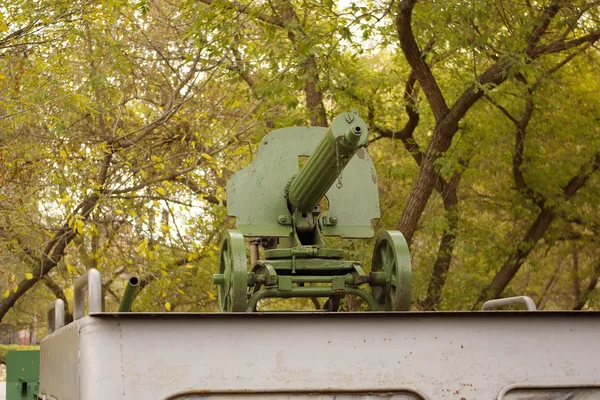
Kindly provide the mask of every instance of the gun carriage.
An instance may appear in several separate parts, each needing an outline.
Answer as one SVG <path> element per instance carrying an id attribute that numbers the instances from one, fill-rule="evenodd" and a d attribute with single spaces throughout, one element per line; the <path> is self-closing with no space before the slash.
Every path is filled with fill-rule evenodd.
<path id="1" fill-rule="evenodd" d="M 313 127 L 284 128 L 271 132 L 263 138 L 255 158 L 248 167 L 234 174 L 227 184 L 228 214 L 235 217 L 238 230 L 227 230 L 222 237 L 219 259 L 219 273 L 214 276 L 214 283 L 218 285 L 219 310 L 229 312 L 255 311 L 259 301 L 266 298 L 313 297 L 326 297 L 325 310 L 336 311 L 344 295 L 354 295 L 362 298 L 371 311 L 400 311 L 409 309 L 411 297 L 411 266 L 407 243 L 399 231 L 385 231 L 377 239 L 371 265 L 371 272 L 366 274 L 360 261 L 346 259 L 344 250 L 326 247 L 325 236 L 338 236 L 342 238 L 373 238 L 372 219 L 380 217 L 376 171 L 366 149 L 368 142 L 368 128 L 356 112 L 337 115 L 329 128 Z M 248 271 L 245 238 L 250 238 L 250 271 Z M 259 245 L 264 248 L 263 257 L 259 259 Z M 298 164 L 308 156 L 305 166 Z"/>

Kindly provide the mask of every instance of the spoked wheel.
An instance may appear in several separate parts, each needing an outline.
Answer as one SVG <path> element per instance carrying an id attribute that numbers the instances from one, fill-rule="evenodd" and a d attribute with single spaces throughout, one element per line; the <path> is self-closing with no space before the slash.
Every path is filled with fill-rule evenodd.
<path id="1" fill-rule="evenodd" d="M 412 273 L 409 250 L 407 243 L 402 234 L 398 231 L 385 231 L 380 234 L 377 240 L 374 250 L 372 261 L 372 272 L 384 272 L 386 276 L 386 284 L 372 287 L 372 295 L 378 305 L 379 311 L 405 311 L 409 310 L 411 302 Z"/>
<path id="2" fill-rule="evenodd" d="M 223 275 L 225 281 L 218 288 L 218 303 L 220 312 L 242 312 L 246 311 L 247 301 L 247 284 L 248 280 L 246 250 L 243 235 L 238 230 L 226 230 L 221 241 L 219 259 L 219 273 Z"/>

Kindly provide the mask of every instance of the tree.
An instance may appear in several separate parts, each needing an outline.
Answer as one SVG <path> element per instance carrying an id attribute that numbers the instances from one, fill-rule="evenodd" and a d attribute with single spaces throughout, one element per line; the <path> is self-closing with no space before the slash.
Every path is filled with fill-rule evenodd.
<path id="1" fill-rule="evenodd" d="M 476 309 L 486 299 L 515 293 L 532 295 L 540 307 L 575 308 L 597 307 L 598 254 L 597 248 L 599 184 L 598 77 L 600 18 L 596 0 L 517 2 L 490 0 L 474 3 L 404 1 L 342 4 L 289 0 L 255 3 L 224 0 L 125 3 L 110 1 L 67 4 L 56 0 L 42 6 L 25 0 L 8 8 L 0 21 L 0 105 L 1 209 L 0 232 L 4 299 L 0 301 L 0 319 L 11 318 L 10 309 L 34 300 L 44 304 L 59 296 L 70 302 L 72 281 L 89 267 L 101 268 L 110 308 L 119 300 L 124 278 L 136 273 L 145 286 L 136 307 L 155 310 L 197 310 L 215 307 L 210 275 L 215 272 L 220 231 L 234 224 L 225 213 L 227 177 L 250 161 L 262 136 L 270 130 L 289 125 L 326 125 L 336 113 L 357 108 L 370 125 L 372 137 L 369 149 L 379 171 L 382 215 L 375 228 L 401 230 L 412 245 L 415 309 Z M 372 243 L 350 243 L 346 249 L 369 263 Z"/>

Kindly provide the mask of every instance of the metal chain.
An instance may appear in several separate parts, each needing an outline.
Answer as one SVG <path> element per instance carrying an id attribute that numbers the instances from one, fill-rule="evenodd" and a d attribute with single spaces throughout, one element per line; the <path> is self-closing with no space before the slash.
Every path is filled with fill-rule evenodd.
<path id="1" fill-rule="evenodd" d="M 343 136 L 337 136 L 335 140 L 336 162 L 336 167 L 337 177 L 338 175 L 337 181 L 336 188 L 340 189 L 343 187 L 342 180 L 342 174 L 340 162 L 339 151 L 339 143 L 343 138 Z"/>

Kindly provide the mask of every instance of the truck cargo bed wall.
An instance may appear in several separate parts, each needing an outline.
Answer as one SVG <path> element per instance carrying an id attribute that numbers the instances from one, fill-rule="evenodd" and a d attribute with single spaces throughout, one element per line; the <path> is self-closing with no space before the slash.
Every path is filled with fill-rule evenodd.
<path id="1" fill-rule="evenodd" d="M 53 333 L 42 342 L 40 392 L 59 400 L 163 400 L 187 393 L 183 398 L 204 398 L 212 393 L 251 393 L 337 393 L 378 390 L 417 393 L 424 399 L 497 399 L 502 390 L 511 385 L 600 385 L 600 365 L 594 355 L 600 354 L 600 313 L 520 312 L 480 312 L 476 313 L 367 313 L 313 314 L 295 313 L 273 314 L 102 314 L 83 318 Z"/>

